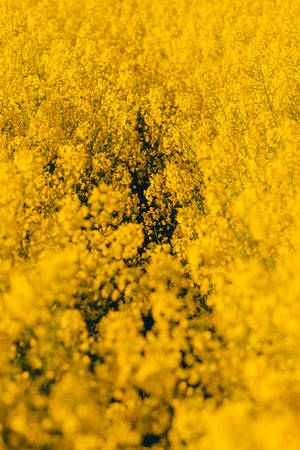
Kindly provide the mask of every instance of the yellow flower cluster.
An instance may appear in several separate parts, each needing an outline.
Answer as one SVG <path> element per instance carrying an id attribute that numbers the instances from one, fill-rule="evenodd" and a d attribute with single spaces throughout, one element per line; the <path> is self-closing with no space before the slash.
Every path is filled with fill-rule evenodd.
<path id="1" fill-rule="evenodd" d="M 146 448 L 157 450 L 300 450 L 300 129 L 300 77 L 299 52 L 300 2 L 287 0 L 0 0 L 0 318 L 0 450 L 132 450 Z"/>

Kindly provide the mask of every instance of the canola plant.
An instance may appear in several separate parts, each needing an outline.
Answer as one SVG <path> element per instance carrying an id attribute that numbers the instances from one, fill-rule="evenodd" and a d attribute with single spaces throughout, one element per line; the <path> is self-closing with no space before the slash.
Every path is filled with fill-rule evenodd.
<path id="1" fill-rule="evenodd" d="M 146 448 L 161 450 L 300 450 L 300 205 L 299 182 L 300 59 L 299 54 L 300 2 L 289 0 L 0 0 L 0 193 L 0 450 L 130 450 Z"/>

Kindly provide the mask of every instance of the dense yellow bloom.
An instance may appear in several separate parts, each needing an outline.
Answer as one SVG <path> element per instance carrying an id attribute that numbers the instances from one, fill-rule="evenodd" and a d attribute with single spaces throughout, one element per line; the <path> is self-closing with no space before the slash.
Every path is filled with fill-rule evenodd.
<path id="1" fill-rule="evenodd" d="M 299 1 L 279 0 L 0 0 L 0 379 L 0 449 L 73 450 L 131 450 L 150 447 L 154 450 L 300 450 L 300 191 L 299 123 L 300 115 L 299 40 L 300 18 Z"/>

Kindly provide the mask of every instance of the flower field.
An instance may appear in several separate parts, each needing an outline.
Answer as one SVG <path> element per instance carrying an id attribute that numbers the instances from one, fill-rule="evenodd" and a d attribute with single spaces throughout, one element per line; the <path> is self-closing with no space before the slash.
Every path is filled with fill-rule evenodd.
<path id="1" fill-rule="evenodd" d="M 217 450 L 300 450 L 300 197 L 300 2 L 289 0 L 0 0 L 0 445 L 0 450 Z"/>

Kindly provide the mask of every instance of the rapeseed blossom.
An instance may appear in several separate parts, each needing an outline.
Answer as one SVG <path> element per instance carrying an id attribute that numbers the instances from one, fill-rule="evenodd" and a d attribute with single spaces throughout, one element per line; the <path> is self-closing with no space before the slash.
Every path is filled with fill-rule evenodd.
<path id="1" fill-rule="evenodd" d="M 131 450 L 145 448 L 179 450 L 300 450 L 300 260 L 299 55 L 300 3 L 289 0 L 141 0 L 0 0 L 0 187 L 0 449 L 73 450 Z"/>

